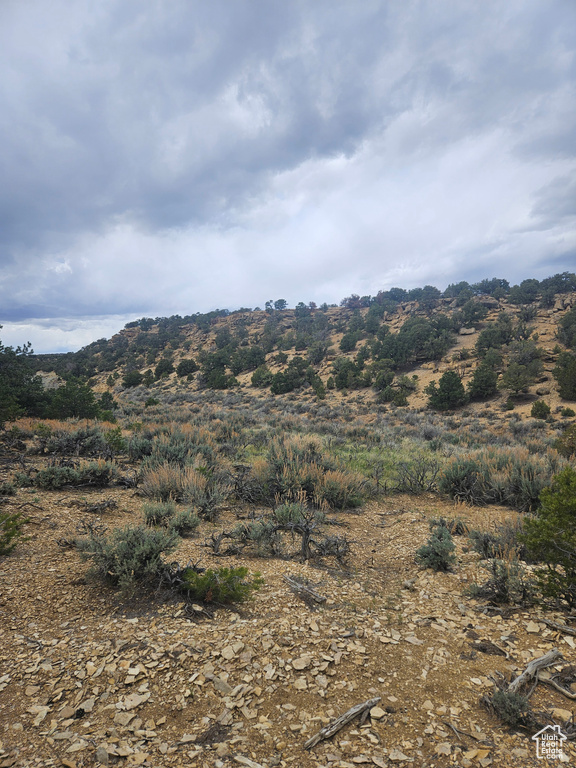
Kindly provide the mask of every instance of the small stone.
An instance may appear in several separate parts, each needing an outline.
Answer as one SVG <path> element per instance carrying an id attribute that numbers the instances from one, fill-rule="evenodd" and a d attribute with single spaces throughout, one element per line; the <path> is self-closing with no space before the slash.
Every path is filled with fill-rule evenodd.
<path id="1" fill-rule="evenodd" d="M 118 712 L 114 718 L 114 722 L 122 726 L 127 726 L 135 716 L 135 713 L 123 712 Z"/>
<path id="2" fill-rule="evenodd" d="M 310 656 L 303 656 L 293 660 L 292 663 L 293 668 L 299 671 L 305 669 L 310 666 L 311 660 Z"/>
<path id="3" fill-rule="evenodd" d="M 552 717 L 560 719 L 564 721 L 569 721 L 572 717 L 572 712 L 562 708 L 554 708 L 552 711 Z"/>
<path id="4" fill-rule="evenodd" d="M 423 645 L 423 641 L 416 637 L 412 635 L 405 638 L 406 642 L 408 642 L 414 645 Z"/>
<path id="5" fill-rule="evenodd" d="M 68 753 L 73 753 L 77 752 L 82 751 L 88 746 L 86 742 L 82 741 L 78 741 L 71 745 L 66 751 Z"/>
<path id="6" fill-rule="evenodd" d="M 140 751 L 132 754 L 130 758 L 130 764 L 141 765 L 149 758 L 150 754 Z"/>
<path id="7" fill-rule="evenodd" d="M 150 694 L 146 694 L 142 695 L 134 693 L 126 697 L 124 701 L 124 705 L 127 710 L 135 708 L 139 706 L 143 703 L 149 698 Z"/>
<path id="8" fill-rule="evenodd" d="M 236 655 L 234 650 L 232 646 L 227 646 L 222 650 L 221 654 L 224 659 L 229 660 L 233 659 Z"/>
<path id="9" fill-rule="evenodd" d="M 307 682 L 305 678 L 301 677 L 296 680 L 293 685 L 296 690 L 306 690 L 308 687 Z"/>
<path id="10" fill-rule="evenodd" d="M 232 693 L 233 689 L 228 683 L 219 677 L 215 677 L 213 681 L 214 687 L 221 693 L 227 695 Z"/>
<path id="11" fill-rule="evenodd" d="M 91 713 L 95 705 L 95 700 L 94 698 L 90 698 L 86 700 L 79 706 L 85 713 Z"/>
<path id="12" fill-rule="evenodd" d="M 385 710 L 377 706 L 374 706 L 370 711 L 370 717 L 377 720 L 382 719 L 386 714 Z"/>
<path id="13" fill-rule="evenodd" d="M 96 760 L 104 765 L 109 765 L 109 754 L 107 748 L 103 746 L 99 746 L 96 751 Z"/>
<path id="14" fill-rule="evenodd" d="M 540 631 L 540 625 L 532 621 L 529 621 L 526 626 L 526 632 L 531 633 L 539 633 Z"/>
<path id="15" fill-rule="evenodd" d="M 447 742 L 437 744 L 434 750 L 436 754 L 441 755 L 451 755 L 451 744 Z"/>
<path id="16" fill-rule="evenodd" d="M 410 758 L 398 749 L 394 748 L 390 752 L 388 756 L 389 760 L 394 762 L 403 761 L 408 761 Z"/>

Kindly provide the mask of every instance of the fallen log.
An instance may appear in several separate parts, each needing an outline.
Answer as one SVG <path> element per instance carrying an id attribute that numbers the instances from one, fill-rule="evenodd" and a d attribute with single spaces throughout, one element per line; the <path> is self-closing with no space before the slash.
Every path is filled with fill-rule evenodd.
<path id="1" fill-rule="evenodd" d="M 527 666 L 523 673 L 510 683 L 507 691 L 516 693 L 520 688 L 531 680 L 537 677 L 539 670 L 552 665 L 559 659 L 563 658 L 561 652 L 556 648 L 554 648 L 546 654 L 531 661 Z"/>
<path id="2" fill-rule="evenodd" d="M 357 716 L 366 713 L 376 705 L 381 699 L 381 697 L 375 697 L 351 708 L 341 716 L 334 720 L 323 728 L 315 735 L 308 740 L 304 745 L 304 749 L 310 749 L 323 740 L 329 739 Z"/>

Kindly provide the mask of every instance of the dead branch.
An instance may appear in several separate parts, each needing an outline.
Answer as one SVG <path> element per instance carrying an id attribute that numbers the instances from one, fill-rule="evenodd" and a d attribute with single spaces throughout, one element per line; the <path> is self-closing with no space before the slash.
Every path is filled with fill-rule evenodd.
<path id="1" fill-rule="evenodd" d="M 543 683 L 549 685 L 561 693 L 569 699 L 576 700 L 576 693 L 569 691 L 563 687 L 558 684 L 555 680 L 551 679 L 544 679 L 538 676 L 537 677 L 538 682 Z"/>
<path id="2" fill-rule="evenodd" d="M 523 673 L 510 683 L 508 690 L 510 692 L 516 692 L 530 680 L 537 676 L 539 670 L 552 665 L 558 660 L 563 658 L 561 653 L 556 647 L 546 654 L 531 661 L 527 666 Z"/>
<path id="3" fill-rule="evenodd" d="M 460 738 L 460 734 L 468 737 L 474 740 L 479 742 L 483 742 L 485 740 L 480 738 L 476 735 L 462 730 L 456 727 L 452 722 L 446 721 L 442 721 L 445 725 L 451 728 L 457 736 L 459 741 L 463 741 Z"/>
<path id="4" fill-rule="evenodd" d="M 569 627 L 565 625 L 548 620 L 541 617 L 537 620 L 542 622 L 561 633 L 576 636 L 576 629 Z"/>
<path id="5" fill-rule="evenodd" d="M 293 589 L 298 593 L 303 594 L 309 597 L 317 603 L 322 603 L 326 602 L 326 597 L 321 595 L 310 587 L 289 576 L 284 575 L 283 580 Z"/>
<path id="6" fill-rule="evenodd" d="M 381 697 L 376 697 L 351 708 L 346 712 L 323 728 L 315 735 L 304 744 L 304 749 L 310 749 L 323 740 L 329 739 L 357 716 L 362 714 L 371 709 L 381 700 Z"/>

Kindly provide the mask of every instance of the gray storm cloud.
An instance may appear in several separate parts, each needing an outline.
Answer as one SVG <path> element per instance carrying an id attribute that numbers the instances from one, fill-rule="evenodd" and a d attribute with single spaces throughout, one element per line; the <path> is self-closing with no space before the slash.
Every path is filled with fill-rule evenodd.
<path id="1" fill-rule="evenodd" d="M 576 109 L 574 38 L 576 6 L 567 0 L 456 3 L 446 1 L 270 3 L 263 0 L 151 3 L 128 0 L 89 2 L 7 0 L 0 7 L 0 142 L 0 299 L 3 342 L 20 343 L 30 338 L 37 348 L 76 348 L 93 338 L 109 333 L 111 319 L 203 311 L 217 307 L 254 306 L 280 294 L 292 302 L 303 300 L 335 301 L 352 292 L 374 293 L 380 288 L 501 276 L 513 281 L 575 268 L 574 191 Z"/>

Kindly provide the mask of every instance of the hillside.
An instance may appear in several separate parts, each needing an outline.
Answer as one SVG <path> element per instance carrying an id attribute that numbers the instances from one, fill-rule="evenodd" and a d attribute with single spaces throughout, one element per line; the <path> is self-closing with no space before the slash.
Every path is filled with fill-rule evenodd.
<path id="1" fill-rule="evenodd" d="M 541 765 L 532 736 L 542 728 L 559 726 L 565 736 L 563 762 L 576 758 L 572 704 L 576 688 L 573 570 L 574 538 L 557 527 L 549 539 L 569 555 L 559 566 L 553 545 L 544 553 L 528 548 L 520 534 L 547 509 L 542 492 L 559 495 L 559 472 L 576 488 L 574 399 L 570 399 L 576 331 L 576 292 L 556 290 L 547 296 L 540 283 L 537 293 L 487 292 L 458 295 L 348 297 L 340 307 L 283 307 L 139 321 L 73 355 L 31 358 L 47 384 L 46 415 L 11 416 L 0 435 L 0 673 L 0 768 L 39 766 L 251 767 L 352 768 L 357 765 L 483 768 Z M 369 711 L 308 750 L 306 741 L 352 707 L 374 699 Z M 514 698 L 507 687 L 532 661 L 558 648 L 561 654 Z M 56 416 L 72 395 L 76 406 L 91 409 L 89 418 Z M 559 581 L 543 586 L 537 572 L 546 565 Z M 570 489 L 560 505 L 572 510 L 574 494 Z"/>
<path id="2" fill-rule="evenodd" d="M 268 311 L 242 310 L 231 313 L 220 311 L 196 316 L 136 320 L 110 339 L 96 342 L 77 353 L 63 356 L 37 356 L 36 365 L 42 370 L 89 377 L 96 393 L 109 392 L 139 402 L 148 391 L 146 399 L 209 390 L 241 390 L 257 397 L 295 393 L 306 400 L 312 393 L 317 399 L 335 403 L 353 394 L 356 402 L 379 410 L 399 406 L 420 410 L 429 404 L 428 386 L 448 371 L 455 371 L 470 394 L 468 406 L 476 413 L 487 407 L 497 414 L 513 407 L 518 415 L 529 416 L 534 400 L 543 400 L 555 414 L 567 405 L 565 391 L 575 392 L 574 385 L 565 386 L 561 398 L 557 379 L 559 355 L 571 351 L 576 320 L 576 293 L 533 294 L 515 302 L 513 290 L 505 297 L 482 294 L 395 301 L 387 297 L 349 297 L 338 307 L 299 305 L 295 308 L 273 309 L 270 301 Z M 471 390 L 478 367 L 492 369 L 494 381 Z M 519 376 L 510 376 L 511 362 L 524 366 Z"/>

